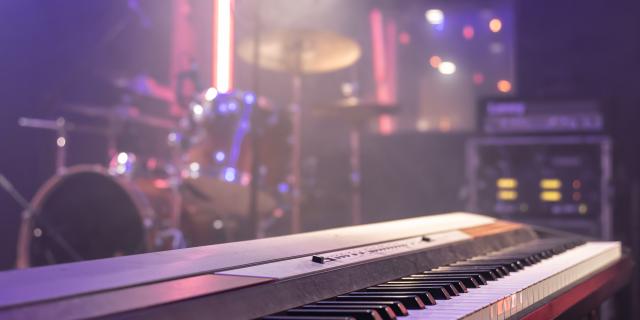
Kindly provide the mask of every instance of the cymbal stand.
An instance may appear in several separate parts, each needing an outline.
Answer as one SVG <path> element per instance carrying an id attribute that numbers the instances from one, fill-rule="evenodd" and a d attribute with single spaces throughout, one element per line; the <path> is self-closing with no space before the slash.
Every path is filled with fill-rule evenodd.
<path id="1" fill-rule="evenodd" d="M 53 130 L 57 132 L 56 141 L 56 152 L 55 165 L 56 173 L 60 174 L 63 173 L 66 167 L 66 160 L 68 132 L 69 130 L 73 130 L 73 126 L 66 121 L 63 117 L 60 117 L 55 120 L 38 119 L 21 117 L 18 121 L 19 126 L 33 128 Z"/>
<path id="2" fill-rule="evenodd" d="M 301 230 L 301 202 L 302 198 L 301 189 L 301 155 L 302 133 L 302 112 L 301 108 L 302 86 L 302 55 L 304 42 L 302 40 L 298 40 L 293 43 L 291 47 L 291 53 L 295 56 L 294 65 L 292 69 L 292 91 L 290 111 L 292 118 L 291 161 L 291 173 L 290 180 L 292 197 L 291 212 L 291 233 L 299 233 Z"/>

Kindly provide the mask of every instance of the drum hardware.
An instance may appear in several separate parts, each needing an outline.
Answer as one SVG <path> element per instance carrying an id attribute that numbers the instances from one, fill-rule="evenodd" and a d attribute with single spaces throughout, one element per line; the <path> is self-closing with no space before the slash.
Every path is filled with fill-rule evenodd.
<path id="1" fill-rule="evenodd" d="M 68 105 L 66 111 L 91 118 L 106 120 L 110 122 L 128 122 L 153 128 L 171 130 L 175 128 L 176 124 L 173 119 L 149 115 L 142 113 L 139 108 L 129 105 L 106 106 L 88 105 Z"/>
<path id="2" fill-rule="evenodd" d="M 238 47 L 238 55 L 247 62 L 268 70 L 286 72 L 292 76 L 292 95 L 290 109 L 292 120 L 292 131 L 291 174 L 287 181 L 291 186 L 291 233 L 300 232 L 301 176 L 300 160 L 301 156 L 301 93 L 303 75 L 324 73 L 338 70 L 352 65 L 359 59 L 361 52 L 359 45 L 350 39 L 331 32 L 308 30 L 277 30 L 268 33 L 259 35 L 256 39 L 248 39 L 240 43 Z"/>
<path id="3" fill-rule="evenodd" d="M 68 121 L 62 117 L 60 117 L 55 120 L 41 119 L 22 117 L 18 119 L 18 125 L 22 127 L 50 130 L 57 132 L 56 141 L 56 160 L 55 164 L 56 172 L 62 172 L 66 166 L 66 157 L 69 132 L 78 132 L 102 135 L 109 135 L 109 130 L 103 128 L 99 128 L 88 126 L 80 126 Z"/>
<path id="4" fill-rule="evenodd" d="M 216 235 L 211 233 L 211 228 L 216 229 L 222 223 L 227 234 L 238 225 L 252 223 L 250 211 L 252 193 L 251 184 L 259 184 L 261 188 L 256 193 L 255 204 L 260 220 L 279 205 L 273 196 L 265 191 L 275 191 L 279 182 L 284 180 L 286 161 L 282 161 L 278 154 L 287 154 L 281 145 L 286 140 L 277 133 L 285 123 L 277 112 L 266 110 L 259 104 L 258 99 L 253 93 L 238 91 L 219 93 L 212 87 L 197 95 L 189 105 L 189 115 L 179 121 L 179 129 L 171 133 L 168 137 L 169 142 L 181 157 L 179 164 L 181 175 L 181 191 L 185 199 L 185 209 L 183 222 L 187 223 L 188 234 L 195 235 L 190 242 L 197 244 L 206 244 L 216 240 Z M 259 145 L 273 150 L 274 154 L 257 163 L 259 168 L 258 173 L 253 173 L 254 156 L 263 150 L 255 148 L 254 139 L 267 139 Z M 248 237 L 253 238 L 256 233 L 252 231 Z M 229 234 L 226 239 L 234 239 Z M 284 132 L 288 132 L 285 125 Z"/>
<path id="5" fill-rule="evenodd" d="M 181 207 L 181 196 L 176 188 L 169 184 L 155 183 L 162 180 L 147 178 L 131 178 L 110 174 L 106 169 L 98 165 L 78 165 L 68 168 L 61 174 L 54 175 L 37 192 L 30 205 L 32 214 L 23 219 L 19 240 L 18 265 L 23 266 L 40 265 L 90 259 L 105 258 L 114 256 L 180 248 L 185 246 L 184 236 L 179 228 L 179 211 L 175 209 Z M 67 246 L 74 249 L 77 254 L 70 256 L 59 242 L 54 239 L 56 233 L 65 240 Z"/>
<path id="6" fill-rule="evenodd" d="M 29 230 L 24 228 L 24 222 L 29 221 L 35 216 L 41 216 L 41 210 L 32 206 L 3 174 L 0 174 L 0 185 L 23 209 L 21 216 L 23 223 L 20 232 L 29 232 Z M 43 230 L 51 235 L 53 241 L 74 261 L 78 261 L 83 260 L 79 254 L 60 234 L 57 230 L 48 223 L 46 219 L 40 217 L 39 222 L 42 228 L 33 230 L 35 236 L 42 234 Z M 19 253 L 24 251 L 19 243 L 16 267 L 19 268 L 25 268 L 29 266 L 28 260 L 25 259 L 28 258 Z"/>
<path id="7" fill-rule="evenodd" d="M 325 118 L 343 121 L 349 124 L 350 131 L 349 135 L 350 167 L 351 197 L 351 224 L 357 225 L 362 223 L 362 206 L 361 183 L 360 146 L 361 135 L 363 128 L 370 119 L 374 119 L 381 115 L 398 113 L 399 109 L 397 105 L 380 104 L 376 102 L 362 101 L 354 96 L 350 96 L 339 101 L 328 107 L 318 108 L 314 108 L 313 115 L 320 118 Z"/>

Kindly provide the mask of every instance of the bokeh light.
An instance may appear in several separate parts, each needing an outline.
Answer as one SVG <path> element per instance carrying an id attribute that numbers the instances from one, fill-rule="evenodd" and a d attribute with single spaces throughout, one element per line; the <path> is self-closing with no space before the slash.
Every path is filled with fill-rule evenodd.
<path id="1" fill-rule="evenodd" d="M 403 45 L 407 45 L 411 43 L 411 37 L 409 33 L 407 32 L 401 32 L 399 35 L 399 43 Z"/>
<path id="2" fill-rule="evenodd" d="M 484 74 L 480 72 L 475 72 L 477 73 L 474 73 L 472 78 L 475 85 L 480 85 L 484 83 L 485 79 L 485 78 Z"/>
<path id="3" fill-rule="evenodd" d="M 430 9 L 425 12 L 425 17 L 428 22 L 433 25 L 439 25 L 443 23 L 444 21 L 444 14 L 442 10 L 438 9 Z"/>
<path id="4" fill-rule="evenodd" d="M 497 18 L 494 18 L 490 20 L 489 24 L 489 28 L 492 32 L 497 33 L 501 31 L 502 27 L 502 22 L 501 20 Z"/>
<path id="5" fill-rule="evenodd" d="M 431 66 L 432 67 L 437 69 L 440 65 L 442 62 L 442 60 L 440 56 L 434 55 L 429 59 L 429 63 Z"/>
<path id="6" fill-rule="evenodd" d="M 467 40 L 472 40 L 475 34 L 475 31 L 473 27 L 469 25 L 465 25 L 467 26 L 464 26 L 462 31 L 463 37 Z"/>
<path id="7" fill-rule="evenodd" d="M 443 61 L 438 67 L 439 72 L 443 74 L 444 75 L 450 75 L 454 74 L 456 70 L 456 66 L 453 62 L 447 61 Z"/>
<path id="8" fill-rule="evenodd" d="M 500 92 L 504 93 L 507 93 L 511 91 L 512 89 L 512 85 L 509 81 L 505 80 L 501 80 L 497 82 L 497 88 Z"/>

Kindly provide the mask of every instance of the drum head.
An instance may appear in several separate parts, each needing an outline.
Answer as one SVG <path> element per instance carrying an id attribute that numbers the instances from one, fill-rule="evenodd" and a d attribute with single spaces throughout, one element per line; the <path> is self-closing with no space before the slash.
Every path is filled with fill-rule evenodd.
<path id="1" fill-rule="evenodd" d="M 145 248 L 144 228 L 139 207 L 131 190 L 124 187 L 122 182 L 100 170 L 70 170 L 63 175 L 54 177 L 42 187 L 32 204 L 37 210 L 31 221 L 29 253 L 30 263 L 33 266 L 75 261 L 110 257 L 142 252 Z M 69 246 L 77 256 L 73 256 L 65 246 Z"/>

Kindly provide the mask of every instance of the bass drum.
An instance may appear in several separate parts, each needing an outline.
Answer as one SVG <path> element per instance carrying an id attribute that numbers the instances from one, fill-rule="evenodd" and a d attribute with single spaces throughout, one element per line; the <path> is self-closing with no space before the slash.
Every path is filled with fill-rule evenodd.
<path id="1" fill-rule="evenodd" d="M 159 218 L 170 216 L 176 205 L 177 197 L 175 192 L 169 188 L 155 187 L 151 180 L 133 181 L 109 174 L 102 166 L 80 165 L 66 169 L 63 174 L 57 175 L 48 180 L 36 194 L 31 204 L 32 211 L 22 223 L 18 247 L 17 267 L 25 267 L 103 258 L 153 251 L 157 248 L 157 236 L 161 229 L 171 225 Z M 167 220 L 178 220 L 174 217 Z"/>

